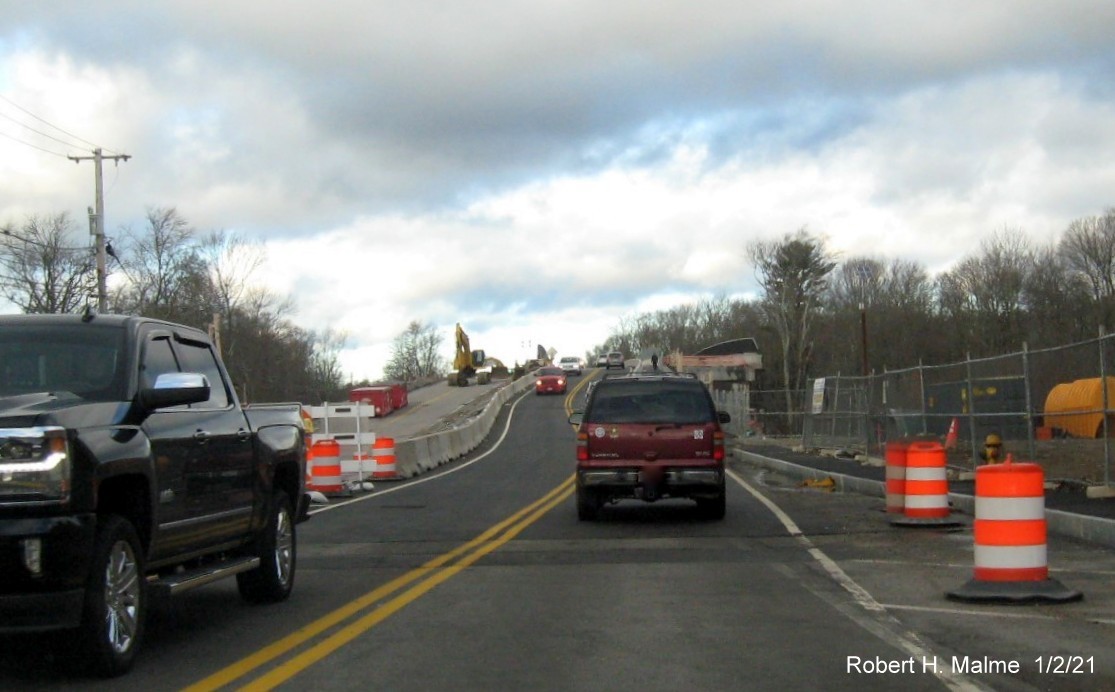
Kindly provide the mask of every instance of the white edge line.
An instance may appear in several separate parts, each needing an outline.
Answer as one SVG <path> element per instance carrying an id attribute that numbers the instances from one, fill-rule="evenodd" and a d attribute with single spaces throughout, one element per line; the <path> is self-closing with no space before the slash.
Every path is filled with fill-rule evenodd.
<path id="1" fill-rule="evenodd" d="M 509 432 L 515 409 L 531 390 L 527 388 L 512 405 L 503 430 L 500 436 L 490 449 L 478 455 L 474 458 L 437 473 L 420 477 L 416 479 L 362 496 L 343 501 L 322 506 L 307 512 L 311 515 L 347 506 L 372 499 L 378 498 L 384 495 L 410 488 L 420 484 L 440 479 L 468 467 L 492 454 L 502 443 Z"/>
<path id="2" fill-rule="evenodd" d="M 897 641 L 887 641 L 912 656 L 925 660 L 937 657 L 921 640 L 917 634 L 907 629 L 898 621 L 887 613 L 886 607 L 881 604 L 865 589 L 857 583 L 809 539 L 782 509 L 733 471 L 726 470 L 727 475 L 770 510 L 783 525 L 791 536 L 798 540 L 810 555 L 814 558 L 833 580 L 850 594 L 856 603 L 876 618 L 875 624 L 881 624 L 897 637 Z M 952 690 L 986 689 L 982 685 L 964 676 L 943 670 L 938 670 L 933 674 Z"/>

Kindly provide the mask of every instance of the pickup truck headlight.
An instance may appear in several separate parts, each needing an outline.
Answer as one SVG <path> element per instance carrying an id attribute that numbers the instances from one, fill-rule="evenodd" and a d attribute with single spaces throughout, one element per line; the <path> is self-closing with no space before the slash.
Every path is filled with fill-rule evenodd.
<path id="1" fill-rule="evenodd" d="M 10 429 L 0 429 L 0 503 L 25 502 L 59 502 L 68 500 L 70 492 L 70 455 L 65 430 L 58 426 Z"/>

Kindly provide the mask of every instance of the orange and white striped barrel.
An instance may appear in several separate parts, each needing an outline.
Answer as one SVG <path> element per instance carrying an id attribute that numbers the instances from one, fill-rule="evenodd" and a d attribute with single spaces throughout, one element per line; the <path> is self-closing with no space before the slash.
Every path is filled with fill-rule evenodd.
<path id="1" fill-rule="evenodd" d="M 905 506 L 905 493 L 907 454 L 910 441 L 904 438 L 900 438 L 887 442 L 885 450 L 885 490 L 886 512 L 891 513 L 903 513 Z"/>
<path id="2" fill-rule="evenodd" d="M 1031 463 L 1004 463 L 981 466 L 976 469 L 975 492 L 975 518 L 973 524 L 975 562 L 974 579 L 984 581 L 1042 581 L 1048 578 L 1045 507 L 1044 502 L 1044 472 L 1039 465 Z"/>
<path id="3" fill-rule="evenodd" d="M 311 490 L 316 490 L 323 493 L 339 492 L 343 490 L 341 463 L 341 452 L 339 443 L 334 440 L 319 440 L 313 444 L 313 455 L 314 461 L 311 476 Z"/>
<path id="4" fill-rule="evenodd" d="M 906 451 L 904 511 L 904 517 L 912 519 L 933 519 L 946 518 L 950 515 L 946 459 L 946 451 L 940 443 L 932 441 L 912 441 Z"/>
<path id="5" fill-rule="evenodd" d="M 394 442 L 393 438 L 381 438 L 377 437 L 373 444 L 373 458 L 375 462 L 375 466 L 371 476 L 376 479 L 392 479 L 397 478 L 397 474 Z"/>

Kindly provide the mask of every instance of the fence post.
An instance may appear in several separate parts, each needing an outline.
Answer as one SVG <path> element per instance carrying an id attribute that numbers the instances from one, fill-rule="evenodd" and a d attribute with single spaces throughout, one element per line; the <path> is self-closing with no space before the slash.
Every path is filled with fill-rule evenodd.
<path id="1" fill-rule="evenodd" d="M 1032 397 L 1028 351 L 1028 343 L 1024 341 L 1022 354 L 1023 364 L 1023 381 L 1024 383 L 1027 429 L 1030 459 L 1036 459 L 1036 454 L 1034 416 L 1033 412 L 1034 408 Z"/>
<path id="2" fill-rule="evenodd" d="M 967 399 L 968 414 L 970 431 L 970 459 L 973 471 L 978 464 L 976 424 L 974 400 L 974 390 L 972 384 L 972 364 L 970 352 L 966 352 L 966 377 Z"/>
<path id="3" fill-rule="evenodd" d="M 1099 326 L 1099 338 L 1097 342 L 1099 347 L 1099 359 L 1101 388 L 1103 393 L 1103 409 L 1104 407 L 1102 426 L 1104 438 L 1104 485 L 1109 487 L 1111 482 L 1110 475 L 1110 437 L 1108 427 L 1108 411 L 1109 407 L 1105 355 L 1105 332 L 1104 325 Z"/>
<path id="4" fill-rule="evenodd" d="M 918 372 L 920 391 L 922 430 L 923 435 L 928 433 L 928 426 L 926 405 L 927 407 L 924 372 L 924 366 L 920 357 L 918 367 Z"/>
<path id="5" fill-rule="evenodd" d="M 871 414 L 872 388 L 873 370 L 871 374 L 867 375 L 864 379 L 863 398 L 863 407 L 864 411 L 863 420 L 863 436 L 866 456 L 870 457 L 871 453 Z"/>

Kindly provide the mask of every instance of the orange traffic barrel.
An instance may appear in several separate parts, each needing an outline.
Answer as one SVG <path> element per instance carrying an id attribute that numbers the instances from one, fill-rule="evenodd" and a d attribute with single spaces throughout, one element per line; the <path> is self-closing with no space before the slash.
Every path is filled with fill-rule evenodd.
<path id="1" fill-rule="evenodd" d="M 910 442 L 906 452 L 904 514 L 911 518 L 941 518 L 949 515 L 946 451 L 942 445 L 936 442 L 924 441 Z"/>
<path id="2" fill-rule="evenodd" d="M 394 441 L 393 438 L 380 438 L 378 436 L 373 445 L 373 457 L 375 464 L 374 469 L 372 474 L 374 479 L 393 479 L 397 478 L 395 451 Z"/>
<path id="3" fill-rule="evenodd" d="M 885 449 L 885 487 L 886 509 L 887 513 L 903 513 L 905 506 L 905 490 L 907 453 L 910 441 L 904 437 L 894 440 L 887 441 Z"/>
<path id="4" fill-rule="evenodd" d="M 1006 601 L 1039 600 L 1059 601 L 1078 600 L 1082 594 L 1069 590 L 1048 576 L 1047 553 L 1047 527 L 1044 504 L 1044 472 L 1039 465 L 1031 463 L 1013 463 L 1009 456 L 1005 463 L 977 467 L 975 480 L 974 565 L 973 579 L 960 589 L 947 595 L 958 600 L 995 600 Z"/>
<path id="5" fill-rule="evenodd" d="M 899 526 L 934 526 L 955 525 L 961 523 L 950 518 L 948 490 L 946 450 L 940 442 L 916 440 L 910 442 L 906 450 L 904 490 L 904 507 L 902 516 L 892 518 L 890 523 Z"/>
<path id="6" fill-rule="evenodd" d="M 334 440 L 319 440 L 313 444 L 313 463 L 311 477 L 311 490 L 316 490 L 323 493 L 338 493 L 343 491 L 341 457 L 340 444 Z"/>

